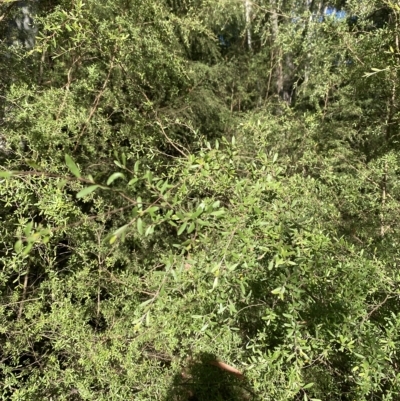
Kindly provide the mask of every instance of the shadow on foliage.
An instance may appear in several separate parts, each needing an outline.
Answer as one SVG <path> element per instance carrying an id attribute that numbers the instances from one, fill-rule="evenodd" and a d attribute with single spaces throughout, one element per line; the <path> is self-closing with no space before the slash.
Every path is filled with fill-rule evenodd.
<path id="1" fill-rule="evenodd" d="M 256 400 L 254 393 L 250 388 L 244 377 L 240 378 L 212 364 L 218 359 L 215 355 L 207 354 L 201 354 L 195 361 L 191 361 L 182 371 L 175 376 L 172 384 L 165 401 L 245 401 Z"/>

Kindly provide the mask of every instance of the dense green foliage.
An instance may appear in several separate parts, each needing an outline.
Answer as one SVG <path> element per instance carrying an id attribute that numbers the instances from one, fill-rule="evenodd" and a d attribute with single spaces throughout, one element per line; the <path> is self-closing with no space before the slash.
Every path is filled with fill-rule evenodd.
<path id="1" fill-rule="evenodd" d="M 288 0 L 73 0 L 25 2 L 33 14 L 35 26 L 28 31 L 21 28 L 21 1 L 0 2 L 0 377 L 1 400 L 276 400 L 379 401 L 399 400 L 400 387 L 400 280 L 399 265 L 400 255 L 399 34 L 400 6 L 385 0 L 355 0 L 324 2 Z M 235 376 L 216 366 L 218 360 L 244 373 Z M 340 16 L 326 12 L 331 6 L 343 11 Z"/>

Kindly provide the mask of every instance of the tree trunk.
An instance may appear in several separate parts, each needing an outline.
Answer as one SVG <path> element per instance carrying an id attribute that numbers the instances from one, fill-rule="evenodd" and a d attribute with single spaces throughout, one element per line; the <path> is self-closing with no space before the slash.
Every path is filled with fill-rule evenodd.
<path id="1" fill-rule="evenodd" d="M 270 0 L 271 10 L 271 26 L 272 52 L 272 56 L 274 67 L 275 85 L 278 96 L 282 98 L 283 92 L 283 80 L 282 57 L 281 50 L 279 44 L 279 32 L 278 9 L 277 0 Z"/>
<path id="2" fill-rule="evenodd" d="M 246 30 L 247 42 L 249 50 L 252 50 L 252 45 L 251 26 L 251 4 L 250 0 L 245 0 L 244 2 L 245 10 Z"/>

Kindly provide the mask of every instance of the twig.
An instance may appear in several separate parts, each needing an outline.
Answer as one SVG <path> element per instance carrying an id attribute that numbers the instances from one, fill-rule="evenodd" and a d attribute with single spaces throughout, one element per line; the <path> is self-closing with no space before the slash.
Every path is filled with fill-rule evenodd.
<path id="1" fill-rule="evenodd" d="M 23 289 L 22 300 L 20 303 L 18 315 L 18 319 L 20 319 L 22 315 L 24 302 L 26 297 L 27 290 L 28 284 L 29 268 L 29 264 L 24 278 L 24 285 Z"/>
<path id="2" fill-rule="evenodd" d="M 12 306 L 14 305 L 23 303 L 28 302 L 39 300 L 41 300 L 41 298 L 33 298 L 31 299 L 27 299 L 6 304 L 0 304 L 1 307 L 7 307 Z"/>
<path id="3" fill-rule="evenodd" d="M 360 326 L 366 322 L 372 315 L 372 314 L 385 304 L 388 300 L 388 299 L 393 298 L 388 295 L 387 295 L 383 301 L 377 305 L 365 316 L 361 322 Z"/>
<path id="4" fill-rule="evenodd" d="M 65 86 L 65 94 L 63 98 L 63 100 L 56 117 L 56 120 L 58 120 L 64 108 L 69 91 L 70 86 L 72 81 L 72 75 L 71 75 L 74 65 L 80 60 L 81 56 L 80 56 L 75 60 L 74 60 L 71 66 L 68 71 L 67 76 L 67 82 Z M 45 51 L 43 51 L 43 54 L 45 54 Z"/>
<path id="5" fill-rule="evenodd" d="M 114 67 L 114 63 L 115 55 L 113 55 L 111 61 L 110 68 L 107 76 L 100 91 L 97 95 L 93 104 L 88 118 L 84 125 L 84 126 L 79 135 L 74 149 L 75 153 L 79 145 L 80 140 L 83 134 L 86 132 L 88 125 L 97 109 L 100 100 L 105 90 L 110 78 L 111 74 L 112 71 Z"/>
<path id="6" fill-rule="evenodd" d="M 242 372 L 235 368 L 223 362 L 216 360 L 215 361 L 211 361 L 208 363 L 232 374 L 238 378 L 238 379 L 243 380 L 245 378 Z"/>

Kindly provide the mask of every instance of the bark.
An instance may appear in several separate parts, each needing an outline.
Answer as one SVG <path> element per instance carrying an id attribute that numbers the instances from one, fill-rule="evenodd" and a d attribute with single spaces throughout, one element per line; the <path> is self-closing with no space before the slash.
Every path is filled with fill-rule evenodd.
<path id="1" fill-rule="evenodd" d="M 270 0 L 271 12 L 271 31 L 272 47 L 273 51 L 272 58 L 274 61 L 274 72 L 276 87 L 276 91 L 278 96 L 282 97 L 283 93 L 283 73 L 281 55 L 281 50 L 279 44 L 279 30 L 278 11 L 278 7 L 277 0 Z"/>
<path id="2" fill-rule="evenodd" d="M 245 0 L 244 2 L 245 10 L 246 30 L 247 42 L 249 50 L 252 50 L 252 44 L 251 25 L 251 16 L 252 12 L 251 5 L 251 1 L 249 0 Z"/>

